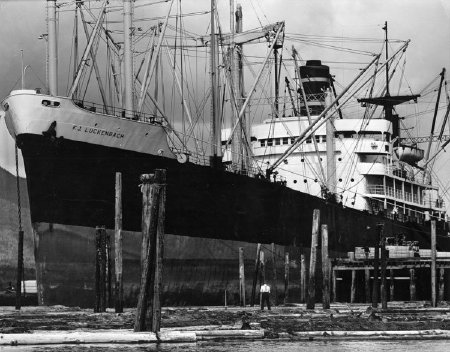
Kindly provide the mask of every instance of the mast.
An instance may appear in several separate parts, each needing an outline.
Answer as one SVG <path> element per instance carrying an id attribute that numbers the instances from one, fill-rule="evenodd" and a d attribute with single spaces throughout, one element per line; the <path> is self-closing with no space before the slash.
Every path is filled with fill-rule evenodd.
<path id="1" fill-rule="evenodd" d="M 439 107 L 440 98 L 446 70 L 447 69 L 443 68 L 440 74 L 441 77 L 439 86 L 438 93 L 435 105 L 434 113 L 432 122 L 432 126 L 431 128 L 429 141 L 425 155 L 424 161 L 427 162 L 429 158 L 435 127 L 437 114 Z"/>
<path id="2" fill-rule="evenodd" d="M 334 124 L 335 117 L 334 116 L 334 112 L 330 112 L 332 116 L 326 121 L 326 143 L 327 165 L 327 188 L 329 193 L 333 195 L 333 198 L 335 198 L 336 188 L 336 170 L 335 147 Z M 325 91 L 325 105 L 330 106 L 332 102 L 332 94 L 329 88 Z"/>
<path id="3" fill-rule="evenodd" d="M 78 12 L 81 7 L 81 1 L 77 0 L 76 1 L 75 6 L 74 27 L 74 34 L 75 32 L 74 41 L 74 47 L 73 68 L 74 72 L 73 75 L 73 80 L 77 79 L 76 78 L 78 65 Z M 75 95 L 76 94 L 76 90 L 74 94 Z"/>
<path id="4" fill-rule="evenodd" d="M 215 23 L 215 0 L 211 0 L 211 30 L 210 53 L 211 77 L 211 148 L 210 163 L 212 167 L 217 167 L 221 161 L 221 135 L 220 131 L 221 127 L 220 122 L 220 118 L 218 106 L 218 82 L 216 62 L 216 50 Z"/>
<path id="5" fill-rule="evenodd" d="M 68 97 L 72 99 L 76 91 L 81 78 L 81 76 L 87 64 L 88 59 L 91 52 L 92 47 L 98 33 L 100 25 L 104 18 L 105 14 L 105 10 L 108 0 L 104 0 L 101 10 L 101 14 L 97 19 L 96 23 L 90 36 L 79 66 L 77 70 L 76 76 L 72 85 L 69 91 Z M 94 55 L 92 55 L 92 60 L 95 61 Z"/>
<path id="6" fill-rule="evenodd" d="M 278 59 L 278 49 L 282 48 L 283 46 L 282 41 L 283 43 L 284 39 L 282 39 L 281 43 L 277 42 L 275 43 L 274 50 L 274 67 L 275 71 L 274 75 L 275 83 L 275 99 L 274 103 L 275 107 L 275 118 L 279 118 L 279 93 L 280 79 L 282 55 L 282 53 Z M 284 34 L 283 33 L 283 37 L 284 38 Z"/>
<path id="7" fill-rule="evenodd" d="M 249 133 L 245 113 L 245 112 L 240 120 L 236 137 L 232 140 L 233 145 L 232 162 L 238 166 L 240 170 L 246 169 L 247 161 L 246 145 L 248 144 L 246 140 Z M 237 111 L 240 111 L 242 107 L 245 94 L 244 89 L 243 60 L 242 44 L 235 44 L 234 53 L 234 70 L 235 78 L 234 82 L 235 86 L 236 104 Z M 243 16 L 241 4 L 237 4 L 235 14 L 235 21 L 234 34 L 243 33 Z"/>
<path id="8" fill-rule="evenodd" d="M 132 38 L 133 34 L 132 25 L 132 2 L 135 0 L 123 0 L 123 19 L 124 41 L 124 80 L 123 107 L 125 111 L 125 117 L 132 117 L 133 105 L 133 71 L 132 48 Z"/>
<path id="9" fill-rule="evenodd" d="M 56 0 L 47 0 L 47 15 L 48 37 L 48 67 L 49 91 L 50 95 L 54 96 L 58 96 L 58 68 L 57 45 L 57 34 L 56 4 Z"/>
<path id="10" fill-rule="evenodd" d="M 385 26 L 384 24 L 383 30 L 385 30 L 385 50 L 386 68 L 386 96 L 390 96 L 389 85 L 389 66 L 388 57 L 389 59 L 388 52 L 388 30 L 387 21 L 385 21 Z"/>
<path id="11" fill-rule="evenodd" d="M 231 108 L 232 116 L 237 118 L 236 110 L 239 113 L 239 93 L 237 71 L 238 69 L 235 61 L 235 57 L 237 61 L 237 52 L 235 40 L 235 16 L 237 16 L 237 9 L 235 13 L 234 0 L 230 0 L 230 33 L 231 37 L 230 39 L 229 62 L 230 67 L 231 87 L 231 94 L 234 94 L 235 99 L 233 100 L 236 102 L 231 104 Z M 240 134 L 240 129 L 233 140 L 232 138 L 231 145 L 231 157 L 232 165 L 239 165 L 239 159 L 240 151 L 239 142 L 241 137 Z M 237 122 L 235 118 L 234 122 Z"/>

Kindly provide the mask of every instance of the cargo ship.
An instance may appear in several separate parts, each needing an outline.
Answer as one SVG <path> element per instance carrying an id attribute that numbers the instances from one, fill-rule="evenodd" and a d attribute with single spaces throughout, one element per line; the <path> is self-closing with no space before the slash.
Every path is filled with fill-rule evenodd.
<path id="1" fill-rule="evenodd" d="M 208 94 L 211 105 L 209 141 L 188 134 L 198 129 L 192 107 L 187 102 L 186 82 L 172 52 L 176 46 L 165 39 L 173 4 L 171 0 L 164 22 L 152 27 L 151 46 L 138 69 L 133 70 L 137 30 L 132 24 L 134 1 L 123 0 L 123 44 L 115 41 L 105 23 L 109 4 L 104 1 L 96 17 L 83 1 L 75 1 L 75 14 L 91 13 L 91 32 L 86 27 L 86 45 L 82 57 L 76 61 L 73 79 L 66 95 L 58 94 L 56 23 L 58 5 L 55 0 L 48 0 L 48 90 L 15 89 L 2 103 L 8 129 L 22 152 L 27 180 L 31 219 L 34 228 L 36 269 L 40 304 L 93 305 L 94 247 L 95 226 L 114 229 L 114 189 L 116 172 L 121 172 L 123 180 L 123 221 L 125 261 L 124 275 L 126 304 L 135 304 L 138 287 L 142 196 L 139 187 L 139 175 L 159 169 L 167 170 L 165 297 L 167 304 L 221 304 L 225 290 L 232 297 L 236 295 L 238 285 L 232 268 L 237 267 L 237 248 L 245 247 L 249 256 L 256 243 L 274 244 L 276 255 L 282 256 L 286 246 L 292 253 L 309 252 L 313 209 L 320 209 L 320 222 L 329 226 L 331 256 L 342 256 L 356 247 L 373 245 L 379 240 L 378 225 L 382 223 L 385 236 L 403 236 L 425 248 L 430 247 L 430 220 L 437 221 L 438 250 L 450 250 L 445 204 L 427 166 L 431 158 L 415 145 L 400 137 L 399 118 L 394 109 L 397 105 L 419 99 L 418 95 L 390 95 L 389 82 L 394 71 L 389 68 L 407 47 L 408 41 L 389 57 L 386 25 L 386 58 L 382 63 L 380 54 L 374 55 L 348 86 L 337 93 L 329 67 L 317 59 L 302 63 L 293 49 L 294 74 L 293 89 L 285 80 L 290 108 L 280 109 L 279 87 L 285 23 L 279 22 L 247 32 L 242 30 L 242 11 L 236 6 L 229 35 L 215 30 L 216 4 L 211 2 L 211 34 L 194 40 L 209 54 L 211 87 Z M 262 85 L 261 77 L 267 70 L 268 62 L 274 63 L 275 96 L 268 119 L 252 124 L 249 106 L 256 88 Z M 163 64 L 163 50 L 172 69 L 174 90 L 178 90 L 180 108 L 172 113 L 187 118 L 181 122 L 168 115 L 157 81 Z M 243 47 L 253 40 L 265 42 L 269 49 L 250 89 L 245 90 Z M 379 97 L 369 93 L 358 100 L 366 109 L 357 117 L 345 117 L 345 106 L 368 81 L 372 82 L 384 70 L 386 74 L 385 87 Z M 109 55 L 117 54 L 120 59 L 110 61 L 112 94 L 106 94 L 99 67 L 98 45 L 102 41 L 108 44 Z M 88 102 L 86 77 L 97 76 L 102 104 Z M 230 128 L 223 128 L 225 113 L 231 119 Z M 225 100 L 232 104 L 228 110 L 222 107 Z M 220 90 L 219 80 L 228 88 Z"/>

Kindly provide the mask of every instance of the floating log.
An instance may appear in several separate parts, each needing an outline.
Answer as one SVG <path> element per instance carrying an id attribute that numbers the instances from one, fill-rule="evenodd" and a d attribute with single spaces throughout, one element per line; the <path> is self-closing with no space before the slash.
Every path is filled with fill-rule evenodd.
<path id="1" fill-rule="evenodd" d="M 291 334 L 299 338 L 312 339 L 310 338 L 319 339 L 341 339 L 349 340 L 347 339 L 362 340 L 408 340 L 439 339 L 450 339 L 450 332 L 443 330 L 398 330 L 396 331 L 306 331 L 292 332 Z"/>
<path id="2" fill-rule="evenodd" d="M 134 332 L 127 330 L 105 330 L 96 332 L 76 331 L 72 331 L 40 332 L 17 334 L 0 334 L 0 345 L 18 346 L 21 345 L 50 345 L 73 344 L 133 344 L 154 343 L 167 342 L 172 343 L 195 342 L 197 339 L 196 332 L 190 331 L 165 331 L 157 333 L 145 332 Z"/>
<path id="3" fill-rule="evenodd" d="M 195 331 L 196 336 L 197 340 L 222 340 L 226 338 L 233 339 L 260 339 L 264 338 L 264 330 L 204 330 L 200 331 Z"/>

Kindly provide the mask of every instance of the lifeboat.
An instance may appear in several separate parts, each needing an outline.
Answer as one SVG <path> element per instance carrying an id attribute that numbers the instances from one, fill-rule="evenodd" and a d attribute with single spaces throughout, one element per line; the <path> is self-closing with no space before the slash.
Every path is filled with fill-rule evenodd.
<path id="1" fill-rule="evenodd" d="M 415 165 L 416 163 L 424 158 L 424 150 L 417 147 L 418 146 L 399 145 L 395 150 L 395 152 L 399 160 L 407 163 L 411 165 Z"/>

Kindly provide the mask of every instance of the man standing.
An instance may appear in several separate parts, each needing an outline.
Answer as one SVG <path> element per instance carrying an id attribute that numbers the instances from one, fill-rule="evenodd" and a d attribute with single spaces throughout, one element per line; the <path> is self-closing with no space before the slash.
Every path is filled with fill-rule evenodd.
<path id="1" fill-rule="evenodd" d="M 260 288 L 261 298 L 261 310 L 264 310 L 265 301 L 267 304 L 268 310 L 271 310 L 270 301 L 270 286 L 264 283 Z"/>

